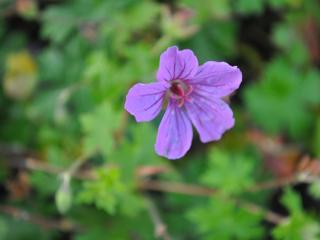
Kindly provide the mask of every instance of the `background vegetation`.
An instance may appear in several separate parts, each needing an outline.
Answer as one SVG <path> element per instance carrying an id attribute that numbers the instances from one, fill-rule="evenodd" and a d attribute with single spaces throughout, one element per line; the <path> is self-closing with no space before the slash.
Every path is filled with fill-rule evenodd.
<path id="1" fill-rule="evenodd" d="M 18 240 L 51 239 L 97 240 L 106 239 L 205 239 L 228 240 L 239 239 L 320 240 L 320 71 L 320 3 L 316 0 L 120 0 L 1 0 L 0 5 L 0 80 L 0 239 Z M 235 113 L 236 126 L 217 142 L 202 145 L 196 135 L 190 152 L 182 160 L 170 161 L 156 155 L 153 148 L 160 117 L 150 123 L 137 124 L 124 110 L 124 97 L 134 82 L 154 82 L 160 53 L 170 45 L 193 49 L 202 64 L 208 60 L 226 61 L 239 66 L 243 73 L 243 82 L 239 91 L 228 99 Z"/>

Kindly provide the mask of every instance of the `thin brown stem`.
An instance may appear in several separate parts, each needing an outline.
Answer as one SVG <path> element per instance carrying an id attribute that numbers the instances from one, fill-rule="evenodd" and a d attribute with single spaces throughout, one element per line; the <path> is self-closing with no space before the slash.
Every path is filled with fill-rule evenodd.
<path id="1" fill-rule="evenodd" d="M 190 195 L 209 196 L 217 192 L 217 190 L 212 188 L 196 185 L 180 183 L 176 183 L 167 181 L 149 180 L 139 182 L 139 188 L 146 190 L 152 190 L 168 192 L 173 192 Z M 244 190 L 246 192 L 258 192 L 264 190 L 272 189 L 282 187 L 300 182 L 303 180 L 299 180 L 297 177 L 293 176 L 291 177 L 282 179 L 278 179 L 270 181 L 257 184 Z M 306 178 L 303 182 L 307 181 Z"/>
<path id="2" fill-rule="evenodd" d="M 159 212 L 155 204 L 150 197 L 145 196 L 145 199 L 146 207 L 149 213 L 151 219 L 154 225 L 155 231 L 155 236 L 157 239 L 170 240 L 172 239 L 168 232 L 167 231 L 167 227 L 160 216 Z"/>
<path id="3" fill-rule="evenodd" d="M 61 168 L 54 167 L 33 158 L 27 158 L 24 165 L 17 166 L 20 167 L 25 168 L 31 170 L 39 171 L 47 173 L 56 175 L 60 175 L 64 173 L 64 170 Z M 78 171 L 78 168 L 83 164 L 86 159 L 87 158 L 81 158 L 77 160 L 76 160 L 74 164 L 70 166 L 71 175 L 76 178 L 78 179 L 85 180 L 90 180 L 95 178 L 91 171 Z"/>
<path id="4" fill-rule="evenodd" d="M 76 229 L 77 228 L 74 223 L 68 220 L 62 219 L 63 220 L 49 219 L 45 218 L 39 215 L 37 215 L 21 209 L 7 205 L 0 205 L 0 212 L 18 220 L 27 221 L 33 224 L 35 224 L 43 228 L 44 229 L 53 229 L 63 231 L 72 231 Z"/>
<path id="5" fill-rule="evenodd" d="M 301 182 L 297 176 L 289 176 L 291 177 L 282 178 L 264 182 L 258 183 L 255 185 L 247 189 L 246 191 L 251 192 L 257 192 L 259 191 L 272 189 L 279 188 L 286 186 L 295 184 Z"/>
<path id="6" fill-rule="evenodd" d="M 139 190 L 145 191 L 148 190 L 152 190 L 182 194 L 194 196 L 211 196 L 220 192 L 219 190 L 211 188 L 195 185 L 180 183 L 176 183 L 167 181 L 145 180 L 138 180 L 137 186 Z M 240 206 L 255 214 L 262 214 L 267 221 L 277 224 L 284 220 L 285 218 L 271 211 L 264 209 L 261 207 L 252 203 L 245 202 L 241 200 L 233 198 L 232 200 L 242 204 Z M 291 177 L 291 178 L 276 180 L 264 183 L 260 183 L 246 190 L 248 192 L 255 192 L 263 190 L 270 189 L 296 183 L 302 179 L 295 177 Z M 60 174 L 64 172 L 60 169 L 49 166 L 34 159 L 29 158 L 24 166 L 29 169 L 34 170 L 38 170 L 53 174 Z M 95 179 L 95 175 L 89 172 L 85 173 L 78 171 L 85 158 L 76 161 L 76 162 L 72 169 L 72 173 L 76 177 L 83 180 L 90 180 Z M 310 178 L 310 177 L 302 180 L 308 182 L 315 178 Z"/>
<path id="7" fill-rule="evenodd" d="M 139 182 L 139 188 L 146 190 L 154 190 L 170 192 L 176 192 L 184 194 L 193 195 L 210 195 L 217 190 L 210 188 L 197 185 L 187 184 L 181 183 L 177 183 L 166 181 L 148 180 Z M 247 192 L 255 192 L 277 188 L 283 187 L 289 185 L 295 184 L 301 182 L 310 182 L 313 177 L 309 177 L 306 179 L 300 179 L 296 176 L 292 176 L 285 178 L 277 179 L 256 184 L 244 190 Z M 53 174 L 59 174 L 64 173 L 62 169 L 51 166 L 33 158 L 27 158 L 24 165 L 26 169 L 41 171 Z M 78 169 L 86 160 L 85 156 L 76 161 L 71 167 L 71 172 L 74 177 L 80 179 L 86 179 L 90 180 L 95 178 L 94 174 L 90 171 L 78 171 Z"/>
<path id="8" fill-rule="evenodd" d="M 176 193 L 194 196 L 212 196 L 220 192 L 219 190 L 196 186 L 197 185 L 189 185 L 177 183 L 163 182 L 155 181 L 149 180 L 151 181 L 144 181 L 139 185 L 139 189 L 150 190 L 155 190 L 159 191 Z M 242 200 L 238 198 L 231 198 L 227 197 L 226 200 L 235 202 L 241 207 L 254 214 L 264 215 L 264 219 L 272 223 L 276 224 L 280 223 L 286 218 L 282 216 L 269 210 L 263 208 L 253 203 L 247 202 Z"/>
<path id="9" fill-rule="evenodd" d="M 285 217 L 274 212 L 263 208 L 255 204 L 248 202 L 243 201 L 238 199 L 237 201 L 241 207 L 245 209 L 249 212 L 254 214 L 258 214 L 263 216 L 265 220 L 266 220 L 271 223 L 275 224 L 279 224 L 285 221 L 286 218 Z"/>
<path id="10" fill-rule="evenodd" d="M 167 192 L 179 193 L 181 194 L 201 196 L 210 196 L 215 193 L 217 193 L 215 189 L 205 187 L 194 185 L 181 183 L 177 183 L 166 181 L 149 180 L 146 180 L 139 182 L 139 186 L 138 184 L 139 189 L 148 190 L 153 190 Z"/>

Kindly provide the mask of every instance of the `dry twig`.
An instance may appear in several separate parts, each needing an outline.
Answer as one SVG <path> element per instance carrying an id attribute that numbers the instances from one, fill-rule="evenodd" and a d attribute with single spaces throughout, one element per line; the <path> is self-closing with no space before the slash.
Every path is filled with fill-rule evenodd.
<path id="1" fill-rule="evenodd" d="M 147 190 L 151 190 L 167 192 L 190 195 L 195 196 L 211 196 L 219 192 L 217 189 L 210 188 L 201 186 L 181 183 L 176 183 L 163 181 L 149 180 L 138 180 L 137 186 L 139 190 L 145 191 Z M 255 204 L 251 203 L 245 202 L 239 199 L 232 198 L 231 200 L 236 202 L 242 207 L 255 214 L 262 214 L 266 220 L 275 224 L 278 224 L 284 220 L 285 218 L 276 213 L 263 208 Z M 246 190 L 248 192 L 255 192 L 263 190 L 286 186 L 287 185 L 294 184 L 301 181 L 301 179 L 294 177 L 283 179 L 278 179 L 268 182 L 264 183 L 260 183 Z M 19 164 L 18 167 L 22 167 L 31 170 L 36 170 L 45 172 L 56 175 L 63 173 L 63 169 L 55 168 L 32 158 L 27 158 L 25 164 Z M 72 175 L 77 178 L 83 180 L 91 180 L 95 179 L 95 175 L 91 171 L 87 171 L 79 170 L 78 166 L 80 166 L 83 162 L 83 160 L 78 161 L 79 165 L 75 164 L 75 168 L 72 167 Z M 310 177 L 303 180 L 309 182 L 314 179 Z"/>
<path id="2" fill-rule="evenodd" d="M 158 210 L 155 204 L 151 199 L 150 197 L 145 196 L 145 199 L 146 207 L 149 213 L 151 219 L 154 225 L 155 229 L 155 237 L 159 239 L 167 240 L 171 240 L 171 237 L 167 231 L 167 227 L 166 225 L 161 218 Z"/>

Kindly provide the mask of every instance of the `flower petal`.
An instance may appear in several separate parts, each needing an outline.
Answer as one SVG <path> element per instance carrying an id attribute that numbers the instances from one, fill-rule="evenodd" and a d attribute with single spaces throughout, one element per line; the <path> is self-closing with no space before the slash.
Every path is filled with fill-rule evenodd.
<path id="1" fill-rule="evenodd" d="M 225 131 L 233 127 L 235 122 L 233 117 L 233 113 L 229 106 L 223 100 L 216 98 L 205 96 L 200 95 L 195 92 L 191 95 L 192 100 L 185 103 L 188 115 L 198 132 L 200 136 L 200 140 L 205 143 L 211 141 L 219 140 L 221 138 Z"/>
<path id="2" fill-rule="evenodd" d="M 137 122 L 145 121 L 149 121 L 153 119 L 158 115 L 161 110 L 165 94 L 166 88 L 165 84 L 160 83 L 156 83 L 144 84 L 138 83 L 133 86 L 129 91 L 126 97 L 125 108 L 129 113 L 135 116 Z"/>
<path id="3" fill-rule="evenodd" d="M 157 138 L 155 146 L 156 152 L 161 156 L 167 157 L 169 159 L 177 159 L 183 157 L 189 149 L 190 149 L 193 135 L 191 123 L 185 111 L 181 108 L 180 108 L 171 100 L 168 105 L 167 109 L 161 122 L 159 127 L 158 132 Z"/>
<path id="4" fill-rule="evenodd" d="M 205 92 L 210 95 L 213 95 L 217 97 L 222 97 L 226 96 L 230 94 L 239 87 L 242 80 L 242 74 L 238 67 L 230 65 L 224 62 L 219 62 L 209 61 L 199 67 L 197 72 L 193 78 L 189 82 L 193 84 L 195 88 L 199 91 Z"/>
<path id="5" fill-rule="evenodd" d="M 168 48 L 165 52 L 161 54 L 159 68 L 157 73 L 157 77 L 158 81 L 167 81 L 179 79 L 182 80 L 190 79 L 196 74 L 198 67 L 198 61 L 196 57 L 191 50 L 186 49 L 186 50 L 179 51 L 177 47 L 173 46 Z"/>

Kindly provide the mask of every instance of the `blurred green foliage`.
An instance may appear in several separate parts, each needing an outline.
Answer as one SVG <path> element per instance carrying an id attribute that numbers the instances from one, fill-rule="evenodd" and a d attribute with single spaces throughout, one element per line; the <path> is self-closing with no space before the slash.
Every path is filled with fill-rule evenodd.
<path id="1" fill-rule="evenodd" d="M 2 0 L 0 4 L 0 74 L 1 81 L 0 111 L 0 240 L 67 239 L 85 240 L 118 239 L 166 239 L 165 234 L 159 234 L 159 221 L 165 223 L 171 239 L 240 239 L 319 240 L 319 207 L 305 205 L 305 198 L 319 199 L 319 177 L 315 176 L 308 187 L 310 195 L 287 188 L 279 199 L 274 199 L 276 188 L 265 191 L 256 188 L 260 181 L 277 181 L 282 170 L 290 169 L 289 176 L 300 175 L 298 161 L 285 152 L 294 148 L 299 156 L 320 157 L 320 84 L 319 61 L 320 3 L 316 0 L 172 0 L 167 1 L 145 0 L 80 0 L 68 1 Z M 243 73 L 243 82 L 239 91 L 229 100 L 235 114 L 236 126 L 218 142 L 203 145 L 195 135 L 191 151 L 180 161 L 170 161 L 155 155 L 154 145 L 160 118 L 150 123 L 137 123 L 123 109 L 126 93 L 135 82 L 154 82 L 160 53 L 171 45 L 193 49 L 201 64 L 208 60 L 223 61 L 239 66 Z M 282 214 L 280 205 L 288 210 L 283 220 L 270 226 L 266 223 L 266 210 Z M 215 189 L 215 194 L 202 193 L 194 184 Z M 318 171 L 316 167 L 302 169 L 304 177 Z M 261 211 L 251 211 L 246 202 L 261 205 Z M 156 210 L 147 205 L 146 197 L 155 203 Z M 259 131 L 259 139 L 252 138 L 253 131 Z M 36 159 L 37 164 L 30 162 L 28 156 Z"/>
<path id="2" fill-rule="evenodd" d="M 219 197 L 212 197 L 206 205 L 192 209 L 188 215 L 191 221 L 195 222 L 197 224 L 197 228 L 200 233 L 204 233 L 201 239 L 219 239 L 223 240 L 234 239 L 260 239 L 263 233 L 263 229 L 259 227 L 259 223 L 261 219 L 260 216 L 251 214 L 245 210 L 241 208 L 239 208 L 236 204 L 218 196 Z"/>
<path id="3" fill-rule="evenodd" d="M 263 74 L 262 79 L 259 83 L 247 89 L 245 98 L 248 108 L 256 122 L 272 133 L 277 133 L 283 131 L 287 131 L 290 136 L 294 138 L 300 138 L 307 136 L 312 127 L 312 123 L 315 116 L 311 110 L 312 106 L 320 103 L 320 97 L 319 93 L 320 85 L 319 79 L 320 75 L 317 71 L 310 70 L 306 72 L 300 71 L 291 67 L 284 59 L 276 59 L 268 65 Z"/>
<path id="4" fill-rule="evenodd" d="M 103 103 L 94 110 L 93 109 L 93 113 L 87 113 L 83 115 L 80 119 L 85 136 L 84 139 L 84 143 L 83 150 L 86 155 L 90 155 L 97 151 L 101 152 L 104 156 L 108 156 L 113 149 L 114 145 L 114 141 L 112 135 L 114 131 L 118 128 L 119 122 L 119 117 L 116 112 L 113 111 L 109 103 Z M 109 136 L 107 138 L 104 136 Z"/>
<path id="5" fill-rule="evenodd" d="M 273 230 L 273 234 L 276 239 L 283 240 L 289 240 L 307 239 L 314 240 L 319 239 L 320 235 L 320 228 L 319 224 L 316 220 L 309 216 L 303 211 L 300 197 L 291 189 L 286 189 L 285 195 L 281 198 L 283 203 L 288 209 L 290 213 L 290 217 L 286 221 L 279 225 Z"/>
<path id="6" fill-rule="evenodd" d="M 203 183 L 209 186 L 212 186 L 228 194 L 236 194 L 252 186 L 254 182 L 253 177 L 254 164 L 254 159 L 251 159 L 240 153 L 234 153 L 232 154 L 224 152 L 218 149 L 214 149 L 209 155 L 208 164 L 208 168 L 203 174 L 201 179 Z M 230 169 L 236 169 L 236 171 L 230 171 Z"/>
<path id="7" fill-rule="evenodd" d="M 97 179 L 93 182 L 85 182 L 83 191 L 79 194 L 77 198 L 80 203 L 94 203 L 97 208 L 104 210 L 110 214 L 114 214 L 116 210 L 116 205 L 120 205 L 121 209 L 124 213 L 128 215 L 135 214 L 139 208 L 140 203 L 138 198 L 131 194 L 130 193 L 130 184 L 125 184 L 121 179 L 120 172 L 117 168 L 113 168 L 106 171 L 99 168 L 97 175 Z"/>

